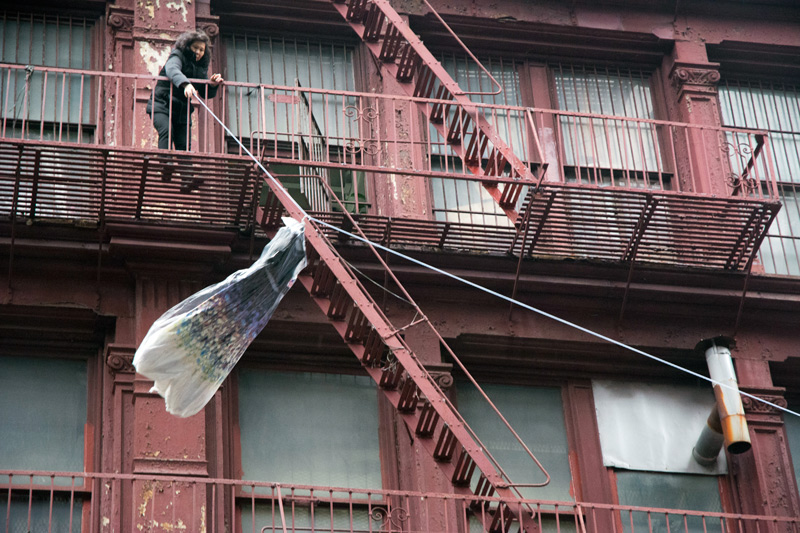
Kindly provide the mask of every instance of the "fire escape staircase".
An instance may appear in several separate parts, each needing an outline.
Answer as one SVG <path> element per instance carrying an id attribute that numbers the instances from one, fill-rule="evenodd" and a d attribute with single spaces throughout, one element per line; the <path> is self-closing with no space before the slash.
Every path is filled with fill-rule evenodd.
<path id="1" fill-rule="evenodd" d="M 406 94 L 416 98 L 433 100 L 429 102 L 417 101 L 416 105 L 473 175 L 480 177 L 510 177 L 513 181 L 482 181 L 482 186 L 511 220 L 516 223 L 519 215 L 516 210 L 517 203 L 526 185 L 537 182 L 546 168 L 541 160 L 532 162 L 530 167 L 517 156 L 475 105 L 389 3 L 388 0 L 332 0 L 333 5 L 359 36 L 379 62 L 384 73 L 395 79 Z"/>
<path id="2" fill-rule="evenodd" d="M 497 497 L 503 502 L 490 508 L 479 509 L 477 501 L 468 499 L 475 508 L 475 515 L 483 520 L 486 531 L 493 533 L 536 531 L 532 512 L 523 510 L 518 493 L 511 488 L 510 483 L 495 466 L 483 447 L 401 335 L 402 331 L 393 325 L 336 250 L 317 223 L 311 219 L 306 230 L 309 265 L 298 277 L 299 283 L 305 288 L 404 422 L 413 438 L 431 455 L 451 484 L 454 493 L 471 497 Z M 286 212 L 297 220 L 302 220 L 305 215 L 277 183 L 267 178 L 268 189 L 265 205 L 257 207 L 256 222 L 268 235 L 273 235 L 280 224 L 280 217 Z"/>

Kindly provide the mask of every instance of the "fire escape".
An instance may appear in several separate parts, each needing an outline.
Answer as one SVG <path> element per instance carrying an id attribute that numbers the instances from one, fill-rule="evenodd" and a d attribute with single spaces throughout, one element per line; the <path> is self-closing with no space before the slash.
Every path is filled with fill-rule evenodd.
<path id="1" fill-rule="evenodd" d="M 638 258 L 664 259 L 664 247 L 685 262 L 732 270 L 748 270 L 780 205 L 741 193 L 738 197 L 720 198 L 644 190 L 611 190 L 544 181 L 547 165 L 537 148 L 538 160 L 521 159 L 386 0 L 332 0 L 332 5 L 361 38 L 380 65 L 384 76 L 394 78 L 419 111 L 512 223 L 508 227 L 494 230 L 504 239 L 503 249 L 521 258 L 537 254 L 570 255 L 579 246 L 587 255 L 632 264 Z M 499 503 L 487 512 L 477 514 L 488 532 L 536 531 L 534 515 L 522 504 L 512 481 L 490 456 L 403 338 L 403 327 L 392 324 L 335 248 L 332 230 L 310 221 L 307 236 L 310 247 L 309 267 L 299 280 L 418 441 L 433 458 L 458 495 L 499 498 Z M 131 149 L 70 146 L 66 162 L 59 146 L 43 142 L 5 141 L 0 144 L 0 164 L 3 170 L 0 184 L 13 200 L 10 209 L 11 255 L 9 280 L 12 276 L 14 240 L 27 229 L 17 224 L 18 212 L 30 219 L 49 214 L 40 206 L 48 193 L 39 183 L 39 176 L 57 163 L 71 175 L 76 187 L 86 187 L 85 202 L 72 205 L 87 219 L 96 215 L 99 228 L 114 218 L 138 220 L 157 215 L 191 225 L 201 207 L 205 223 L 219 221 L 237 226 L 247 221 L 249 211 L 255 206 L 255 221 L 269 235 L 275 233 L 285 212 L 299 221 L 305 216 L 282 188 L 255 172 L 252 163 L 239 156 L 204 156 L 202 170 L 181 159 L 176 164 L 204 178 L 205 185 L 228 191 L 226 201 L 183 211 L 172 209 L 167 195 L 154 200 L 167 183 L 151 182 L 162 159 Z M 469 232 L 447 222 L 409 223 L 371 215 L 351 216 L 345 210 L 327 220 L 386 244 L 391 232 L 395 243 L 422 242 L 442 245 Z M 602 233 L 605 213 L 602 202 L 612 198 L 619 218 L 614 228 L 628 238 L 597 239 L 597 233 L 582 235 L 574 222 L 578 205 L 581 218 L 596 218 Z M 270 191 L 259 206 L 257 190 L 265 183 Z M 754 166 L 749 163 L 740 178 L 746 178 Z"/>

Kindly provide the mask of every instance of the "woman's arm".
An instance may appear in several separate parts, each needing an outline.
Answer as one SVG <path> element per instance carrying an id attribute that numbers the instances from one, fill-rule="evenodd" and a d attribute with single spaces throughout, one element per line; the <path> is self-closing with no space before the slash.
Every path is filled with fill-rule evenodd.
<path id="1" fill-rule="evenodd" d="M 183 61 L 184 59 L 181 52 L 177 50 L 173 50 L 169 56 L 165 66 L 165 71 L 166 75 L 177 88 L 184 89 L 189 82 L 188 78 L 183 73 Z"/>

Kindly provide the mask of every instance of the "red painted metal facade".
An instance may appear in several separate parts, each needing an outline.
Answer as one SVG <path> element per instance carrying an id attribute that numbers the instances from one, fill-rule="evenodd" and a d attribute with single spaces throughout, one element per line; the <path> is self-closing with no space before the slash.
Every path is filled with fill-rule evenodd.
<path id="1" fill-rule="evenodd" d="M 409 3 L 380 0 L 136 2 L 79 2 L 68 8 L 45 3 L 4 15 L 0 75 L 0 264 L 7 277 L 0 306 L 0 365 L 24 376 L 25 361 L 83 361 L 79 467 L 38 467 L 45 446 L 12 413 L 24 412 L 1 395 L 0 424 L 22 428 L 22 437 L 0 436 L 0 448 L 19 463 L 0 462 L 0 531 L 520 531 L 799 531 L 800 512 L 790 414 L 745 397 L 752 451 L 727 457 L 728 471 L 712 478 L 719 509 L 630 503 L 624 469 L 606 465 L 596 414 L 593 380 L 687 385 L 685 375 L 484 295 L 334 231 L 340 228 L 705 375 L 696 346 L 701 339 L 729 336 L 741 390 L 785 407 L 800 400 L 796 347 L 800 280 L 773 267 L 791 261 L 796 211 L 793 109 L 786 103 L 779 127 L 752 80 L 761 78 L 774 102 L 776 87 L 795 86 L 800 71 L 790 58 L 800 47 L 796 6 L 779 0 L 731 5 L 722 18 L 716 1 L 689 6 L 664 1 L 645 8 L 638 2 L 502 2 Z M 201 106 L 195 106 L 191 153 L 157 150 L 152 122 L 145 112 L 165 52 L 181 31 L 202 27 L 213 39 L 212 68 L 228 80 L 209 105 L 316 220 L 307 222 L 310 266 L 227 382 L 200 415 L 174 419 L 131 366 L 132 354 L 154 320 L 175 303 L 251 261 L 284 217 L 304 215 Z M 331 487 L 290 479 L 251 479 L 247 370 L 371 376 L 375 385 L 380 487 Z M 540 466 L 565 483 L 564 501 L 532 497 L 522 475 L 493 456 L 494 436 L 478 436 L 459 411 L 470 376 L 491 386 L 558 390 L 566 475 L 545 459 Z M 508 57 L 487 71 L 518 82 L 519 99 L 502 104 L 470 86 L 477 78 L 437 52 L 464 53 L 431 9 L 436 9 L 478 57 Z M 266 55 L 284 72 L 315 46 L 319 75 L 247 78 L 234 68 L 234 58 L 258 72 Z M 241 51 L 234 34 L 264 35 L 258 55 Z M 356 85 L 330 83 L 344 53 Z M 287 461 L 264 444 L 263 465 Z M 619 102 L 638 108 L 645 94 L 652 113 L 629 113 Z M 301 414 L 295 426 L 275 428 L 289 439 L 303 423 Z M 310 470 L 334 469 L 336 454 Z M 322 429 L 309 449 L 328 440 Z"/>

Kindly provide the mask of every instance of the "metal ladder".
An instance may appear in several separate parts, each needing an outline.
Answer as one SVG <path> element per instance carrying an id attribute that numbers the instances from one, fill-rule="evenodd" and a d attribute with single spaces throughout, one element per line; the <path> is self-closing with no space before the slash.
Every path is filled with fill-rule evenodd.
<path id="1" fill-rule="evenodd" d="M 407 95 L 419 98 L 437 100 L 433 102 L 415 102 L 417 106 L 446 141 L 456 155 L 462 159 L 466 168 L 475 176 L 510 176 L 514 182 L 481 181 L 483 187 L 513 223 L 520 217 L 515 208 L 524 187 L 538 181 L 527 164 L 520 160 L 470 99 L 386 0 L 331 0 L 336 9 L 356 32 L 379 62 L 383 71 L 398 81 Z M 536 141 L 536 158 L 541 159 L 541 152 Z M 542 168 L 542 160 L 533 162 L 535 168 Z"/>
<path id="2" fill-rule="evenodd" d="M 532 513 L 523 511 L 518 495 L 495 466 L 469 428 L 401 335 L 402 331 L 393 325 L 314 221 L 309 220 L 306 227 L 309 265 L 298 277 L 298 282 L 305 288 L 407 426 L 410 433 L 434 459 L 451 484 L 455 494 L 500 498 L 503 502 L 475 513 L 489 533 L 507 533 L 511 531 L 535 531 Z M 279 226 L 280 218 L 287 212 L 295 220 L 302 220 L 305 215 L 284 189 L 271 179 L 264 180 L 269 187 L 263 205 L 256 208 L 256 223 L 271 236 Z"/>

